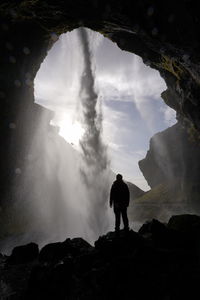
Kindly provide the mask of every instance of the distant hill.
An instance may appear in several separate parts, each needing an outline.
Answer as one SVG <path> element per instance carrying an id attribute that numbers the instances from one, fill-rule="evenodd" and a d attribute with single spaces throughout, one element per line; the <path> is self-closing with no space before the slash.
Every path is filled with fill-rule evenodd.
<path id="1" fill-rule="evenodd" d="M 129 188 L 130 194 L 130 198 L 131 202 L 135 199 L 139 198 L 140 197 L 141 197 L 147 193 L 145 192 L 134 184 L 130 182 L 126 182 Z"/>

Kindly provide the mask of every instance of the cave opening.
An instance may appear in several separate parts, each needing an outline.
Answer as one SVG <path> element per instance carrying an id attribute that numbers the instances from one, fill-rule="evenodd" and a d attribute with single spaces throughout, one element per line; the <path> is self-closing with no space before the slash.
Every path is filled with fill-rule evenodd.
<path id="1" fill-rule="evenodd" d="M 122 173 L 130 188 L 133 200 L 129 212 L 131 227 L 137 231 L 143 222 L 152 218 L 157 218 L 166 223 L 172 214 L 189 213 L 195 212 L 190 205 L 184 185 L 187 175 L 185 163 L 184 141 L 186 138 L 180 126 L 173 128 L 176 122 L 175 111 L 164 103 L 160 95 L 166 88 L 165 82 L 157 71 L 145 65 L 140 57 L 132 53 L 122 50 L 111 41 L 100 34 L 89 29 L 86 29 L 90 51 L 91 69 L 93 75 L 95 99 L 96 103 L 92 108 L 94 116 L 93 124 L 97 133 L 100 137 L 97 144 L 101 144 L 100 148 L 92 146 L 92 151 L 100 156 L 87 155 L 87 137 L 84 142 L 86 147 L 79 147 L 83 140 L 85 133 L 92 132 L 92 127 L 85 128 L 84 112 L 91 114 L 80 102 L 81 81 L 85 73 L 82 44 L 77 29 L 59 36 L 52 34 L 52 38 L 55 42 L 41 65 L 34 82 L 35 109 L 39 111 L 39 115 L 26 160 L 26 167 L 22 174 L 16 174 L 19 179 L 19 197 L 15 204 L 17 208 L 14 218 L 22 232 L 20 239 L 23 243 L 31 240 L 29 236 L 41 245 L 52 241 L 63 240 L 67 236 L 81 236 L 91 243 L 100 235 L 113 228 L 113 216 L 112 211 L 108 209 L 109 190 L 116 173 Z M 145 166 L 138 165 L 138 161 L 145 161 Z M 84 164 L 91 164 L 93 168 L 85 168 Z M 23 207 L 24 213 L 17 216 Z M 94 142 L 95 134 L 89 142 Z M 85 152 L 84 160 L 81 152 Z M 151 157 L 154 152 L 156 157 Z M 170 132 L 165 131 L 169 127 Z M 150 152 L 150 161 L 148 156 Z"/>
<path id="2" fill-rule="evenodd" d="M 92 58 L 94 67 L 95 79 L 95 84 L 103 113 L 103 138 L 108 146 L 109 155 L 111 157 L 111 168 L 115 174 L 118 170 L 123 173 L 127 181 L 132 181 L 141 188 L 145 190 L 150 189 L 147 184 L 137 165 L 139 160 L 145 156 L 149 146 L 149 140 L 154 134 L 171 126 L 176 123 L 175 111 L 165 104 L 160 95 L 166 88 L 164 81 L 160 76 L 158 72 L 145 65 L 140 57 L 126 51 L 122 51 L 118 46 L 111 41 L 100 34 L 88 29 L 92 51 Z M 55 115 L 51 122 L 52 125 L 57 126 L 60 135 L 74 148 L 78 150 L 78 145 L 84 130 L 81 124 L 79 98 L 80 80 L 82 64 L 82 56 L 77 35 L 77 28 L 71 32 L 62 35 L 49 52 L 35 78 L 35 102 L 53 111 Z"/>
<path id="3" fill-rule="evenodd" d="M 94 124 L 100 120 L 97 127 L 104 148 L 91 150 L 99 152 L 105 151 L 106 155 L 107 165 L 100 173 L 95 170 L 95 182 L 93 170 L 87 167 L 84 176 L 89 177 L 92 173 L 92 180 L 89 187 L 83 179 L 82 174 L 82 167 L 86 160 L 82 160 L 80 145 L 86 129 L 83 118 L 83 111 L 87 108 L 80 105 L 81 75 L 84 71 L 84 62 L 81 42 L 76 29 L 61 36 L 51 49 L 41 66 L 35 79 L 35 102 L 44 108 L 44 112 L 38 125 L 33 142 L 33 151 L 32 155 L 37 163 L 34 171 L 31 163 L 27 170 L 34 174 L 34 183 L 31 188 L 36 191 L 34 211 L 39 209 L 42 221 L 40 227 L 47 228 L 47 233 L 51 232 L 52 239 L 62 239 L 66 234 L 75 236 L 80 235 L 92 242 L 101 234 L 112 228 L 113 217 L 107 206 L 108 202 L 109 189 L 114 178 L 114 173 L 122 173 L 126 181 L 130 182 L 131 186 L 142 192 L 150 189 L 138 166 L 138 161 L 144 158 L 148 149 L 150 139 L 155 133 L 175 124 L 175 112 L 164 103 L 160 96 L 161 92 L 167 87 L 158 72 L 144 65 L 141 58 L 131 53 L 119 49 L 115 44 L 98 33 L 87 29 L 95 88 L 97 92 L 97 101 L 94 114 Z M 36 145 L 44 145 L 42 163 L 35 153 Z M 46 130 L 45 137 L 40 138 L 46 115 L 50 125 Z M 99 161 L 105 162 L 105 157 L 98 156 L 95 166 L 100 165 Z M 133 221 L 132 226 L 139 229 L 141 222 Z M 42 172 L 38 174 L 38 165 L 43 165 Z M 48 183 L 43 187 L 42 178 L 46 178 Z M 49 110 L 54 113 L 49 119 Z M 53 227 L 56 221 L 56 229 Z M 92 127 L 88 129 L 93 131 Z"/>

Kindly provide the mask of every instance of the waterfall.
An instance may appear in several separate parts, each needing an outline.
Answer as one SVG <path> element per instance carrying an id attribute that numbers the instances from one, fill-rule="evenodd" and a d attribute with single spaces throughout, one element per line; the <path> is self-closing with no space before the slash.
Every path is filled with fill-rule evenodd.
<path id="1" fill-rule="evenodd" d="M 60 88 L 59 93 L 55 91 L 53 86 L 46 85 L 45 89 L 50 89 L 54 105 L 44 98 L 38 100 L 36 95 L 37 102 L 43 104 L 43 108 L 35 102 L 34 109 L 38 112 L 37 125 L 28 145 L 26 160 L 26 167 L 21 176 L 17 188 L 19 192 L 18 199 L 14 205 L 14 209 L 10 212 L 11 227 L 17 230 L 8 233 L 8 237 L 2 243 L 2 252 L 8 253 L 14 246 L 30 242 L 37 242 L 41 246 L 49 242 L 61 241 L 67 238 L 80 236 L 92 243 L 102 234 L 106 233 L 111 224 L 110 210 L 108 208 L 108 198 L 110 185 L 113 178 L 109 166 L 106 149 L 102 139 L 102 115 L 98 95 L 95 89 L 95 76 L 92 63 L 92 51 L 90 47 L 89 36 L 86 29 L 80 28 L 76 35 L 69 37 L 68 43 L 63 39 L 61 44 L 60 55 L 60 64 L 55 65 L 55 74 L 50 73 L 45 76 L 60 76 Z M 71 120 L 81 126 L 80 145 L 72 145 L 61 136 L 70 133 L 70 129 L 75 127 L 65 127 L 67 132 L 59 130 L 59 125 L 64 122 L 69 125 Z M 60 72 L 61 63 L 65 64 L 65 57 L 72 68 L 64 73 Z M 73 108 L 70 114 L 65 111 L 66 101 L 71 101 Z M 57 98 L 61 99 L 58 108 L 54 107 Z M 54 115 L 50 112 L 49 108 L 54 111 Z"/>
<path id="2" fill-rule="evenodd" d="M 109 218 L 104 218 L 107 213 L 106 206 L 107 202 L 105 201 L 108 197 L 110 169 L 106 146 L 103 142 L 102 137 L 102 115 L 101 108 L 98 112 L 98 95 L 95 89 L 95 79 L 92 67 L 92 55 L 90 47 L 89 36 L 86 28 L 80 28 L 78 33 L 81 42 L 84 61 L 84 65 L 81 80 L 80 96 L 82 117 L 82 122 L 84 127 L 85 133 L 80 141 L 80 145 L 82 150 L 82 165 L 80 169 L 83 181 L 87 189 L 90 202 L 90 211 L 89 220 L 92 227 L 94 225 L 99 234 L 108 227 L 108 223 Z"/>

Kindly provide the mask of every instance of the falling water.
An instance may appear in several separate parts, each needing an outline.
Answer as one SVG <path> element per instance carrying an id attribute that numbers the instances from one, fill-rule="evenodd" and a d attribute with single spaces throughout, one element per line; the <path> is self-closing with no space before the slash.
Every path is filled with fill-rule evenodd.
<path id="1" fill-rule="evenodd" d="M 85 131 L 80 143 L 83 154 L 82 157 L 83 163 L 80 169 L 83 181 L 87 188 L 89 199 L 91 199 L 90 204 L 91 205 L 89 218 L 91 226 L 95 226 L 99 234 L 108 227 L 108 224 L 104 221 L 109 219 L 104 217 L 107 214 L 106 205 L 108 197 L 109 181 L 110 172 L 109 171 L 109 163 L 106 148 L 102 140 L 102 117 L 101 110 L 98 112 L 97 108 L 98 96 L 95 90 L 94 72 L 92 70 L 92 56 L 89 41 L 89 36 L 86 28 L 79 28 L 79 36 L 82 46 L 84 61 L 84 66 L 81 81 L 80 97 L 82 108 L 82 121 Z"/>
<path id="2" fill-rule="evenodd" d="M 76 111 L 77 117 L 82 126 L 84 133 L 80 141 L 80 151 L 75 150 L 54 132 L 46 133 L 45 147 L 44 151 L 45 155 L 44 160 L 45 166 L 43 175 L 49 183 L 47 190 L 36 178 L 35 183 L 35 191 L 42 190 L 42 195 L 37 197 L 37 199 L 34 211 L 40 210 L 41 227 L 47 240 L 60 240 L 67 237 L 80 236 L 92 242 L 101 234 L 105 233 L 108 229 L 110 224 L 110 217 L 108 211 L 108 194 L 112 176 L 109 167 L 106 148 L 102 140 L 102 117 L 101 110 L 98 110 L 98 96 L 95 90 L 95 84 L 94 73 L 92 70 L 92 54 L 89 45 L 89 37 L 86 29 L 80 28 L 77 33 L 78 51 L 81 56 L 79 71 L 79 84 L 75 84 L 79 91 L 77 95 L 79 101 Z M 38 131 L 35 136 L 38 139 L 40 127 L 38 127 Z"/>
<path id="3" fill-rule="evenodd" d="M 81 55 L 80 64 L 78 68 L 79 72 L 79 76 L 75 76 L 79 83 L 76 82 L 76 94 L 79 99 L 79 105 L 77 105 L 76 118 L 80 120 L 85 133 L 80 141 L 80 149 L 78 150 L 65 141 L 58 133 L 60 129 L 51 125 L 53 117 L 51 112 L 34 103 L 35 109 L 39 111 L 37 124 L 28 152 L 26 159 L 26 168 L 22 174 L 18 188 L 19 192 L 18 199 L 14 206 L 13 212 L 10 217 L 12 221 L 11 227 L 17 229 L 13 232 L 7 233 L 12 235 L 12 239 L 8 238 L 2 246 L 2 251 L 7 253 L 16 245 L 34 241 L 41 246 L 49 242 L 64 240 L 68 237 L 73 237 L 80 236 L 92 243 L 101 234 L 105 233 L 109 228 L 111 222 L 111 218 L 108 211 L 108 198 L 109 188 L 112 178 L 106 151 L 106 147 L 102 140 L 102 116 L 97 94 L 95 90 L 95 82 L 94 73 L 92 70 L 92 55 L 89 46 L 89 38 L 85 29 L 79 29 L 76 42 L 79 47 L 77 47 L 78 54 Z M 72 56 L 73 49 L 67 54 Z M 54 119 L 60 115 L 55 113 Z M 77 94 L 77 87 L 79 91 Z"/>

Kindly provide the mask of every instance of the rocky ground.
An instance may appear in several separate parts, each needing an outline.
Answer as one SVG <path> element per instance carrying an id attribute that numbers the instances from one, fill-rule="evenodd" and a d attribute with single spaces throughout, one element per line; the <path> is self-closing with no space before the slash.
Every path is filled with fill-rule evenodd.
<path id="1" fill-rule="evenodd" d="M 193 215 L 179 215 L 171 218 L 167 224 L 163 224 L 156 220 L 144 224 L 137 233 L 131 230 L 127 233 L 121 231 L 118 237 L 113 231 L 101 237 L 95 242 L 94 248 L 81 238 L 67 239 L 63 242 L 59 242 L 46 245 L 39 251 L 38 246 L 34 243 L 14 248 L 10 256 L 0 255 L 0 299 L 31 299 L 101 299 L 150 299 L 154 300 L 159 299 L 167 300 L 180 299 L 198 299 L 199 295 L 200 262 L 199 249 L 200 217 Z"/>

